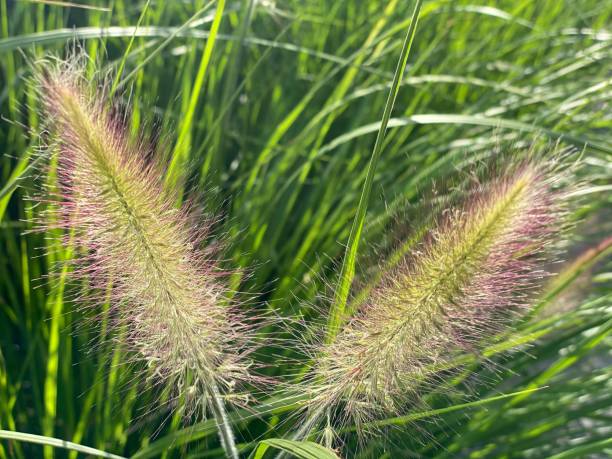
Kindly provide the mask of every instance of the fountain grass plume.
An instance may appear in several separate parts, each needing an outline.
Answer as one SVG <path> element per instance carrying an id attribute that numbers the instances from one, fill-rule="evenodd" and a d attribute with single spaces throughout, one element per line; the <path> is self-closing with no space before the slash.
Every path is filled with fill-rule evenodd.
<path id="1" fill-rule="evenodd" d="M 315 365 L 307 385 L 311 391 L 311 402 L 307 405 L 312 429 L 324 415 L 332 425 L 349 423 L 364 431 L 369 422 L 382 416 L 399 414 L 420 400 L 419 393 L 432 386 L 452 365 L 452 357 L 461 351 L 476 352 L 484 342 L 508 325 L 517 314 L 526 309 L 546 274 L 545 267 L 552 243 L 561 236 L 565 212 L 566 194 L 559 185 L 562 176 L 555 160 L 545 161 L 532 154 L 528 160 L 513 159 L 516 164 L 487 170 L 481 179 L 472 179 L 463 204 L 442 211 L 419 245 L 384 275 L 332 343 L 318 345 L 314 352 Z"/>
<path id="2" fill-rule="evenodd" d="M 102 291 L 112 284 L 111 303 L 119 325 L 125 326 L 128 344 L 139 359 L 145 362 L 157 381 L 174 388 L 176 396 L 185 399 L 189 415 L 202 416 L 212 411 L 222 431 L 229 430 L 222 400 L 229 398 L 236 385 L 252 381 L 248 353 L 252 350 L 249 340 L 251 326 L 228 301 L 221 271 L 212 251 L 201 246 L 209 231 L 209 223 L 199 223 L 196 214 L 186 206 L 177 210 L 174 192 L 162 188 L 163 176 L 160 162 L 148 158 L 145 142 L 131 140 L 120 118 L 111 112 L 103 91 L 93 88 L 85 79 L 78 64 L 46 64 L 38 76 L 38 86 L 50 137 L 57 146 L 57 170 L 59 195 L 55 202 L 58 213 L 55 225 L 72 230 L 72 239 L 80 254 L 76 273 L 87 277 L 94 287 Z M 230 432 L 220 436 L 229 455 L 236 456 Z"/>

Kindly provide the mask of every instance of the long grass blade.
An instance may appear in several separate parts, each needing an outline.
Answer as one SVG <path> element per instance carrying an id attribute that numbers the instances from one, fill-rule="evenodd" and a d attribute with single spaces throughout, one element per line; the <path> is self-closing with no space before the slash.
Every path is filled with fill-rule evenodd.
<path id="1" fill-rule="evenodd" d="M 139 17 L 133 33 L 121 59 L 119 67 L 117 71 L 113 80 L 113 83 L 109 92 L 109 99 L 113 99 L 112 98 L 116 91 L 122 75 L 127 59 L 136 37 L 136 34 L 148 10 L 150 4 L 150 0 L 147 0 L 145 4 Z"/>
<path id="2" fill-rule="evenodd" d="M 276 438 L 272 438 L 260 442 L 256 450 L 251 454 L 250 459 L 263 459 L 266 453 L 270 447 L 278 449 L 291 454 L 295 457 L 301 459 L 339 459 L 339 456 L 329 449 L 316 443 L 308 441 L 299 441 Z"/>
<path id="3" fill-rule="evenodd" d="M 376 167 L 381 154 L 387 127 L 404 72 L 415 33 L 422 2 L 417 0 L 414 9 L 410 26 L 407 32 L 392 84 L 384 110 L 382 119 L 376 140 L 365 181 L 359 202 L 356 215 L 352 225 L 337 288 L 331 308 L 327 328 L 327 341 L 331 342 L 337 334 L 346 313 L 346 306 L 349 292 L 355 273 L 355 266 L 361 233 L 362 232 Z"/>
<path id="4" fill-rule="evenodd" d="M 167 172 L 166 179 L 166 184 L 174 185 L 178 179 L 178 170 L 179 166 L 184 166 L 190 146 L 189 137 L 193 126 L 194 116 L 212 54 L 213 49 L 216 42 L 219 29 L 225 6 L 225 0 L 219 0 L 217 6 L 214 18 L 201 60 L 195 80 L 192 88 L 187 111 L 182 120 L 177 141 L 172 155 L 172 159 Z"/>
<path id="5" fill-rule="evenodd" d="M 112 12 L 111 8 L 107 7 L 101 7 L 93 5 L 90 5 L 83 3 L 72 2 L 60 0 L 21 0 L 23 1 L 38 4 L 54 6 L 58 6 L 67 8 L 71 8 L 87 10 L 103 12 Z"/>
<path id="6" fill-rule="evenodd" d="M 27 433 L 9 431 L 5 430 L 0 430 L 0 438 L 33 443 L 56 448 L 62 448 L 79 452 L 88 455 L 110 459 L 126 459 L 125 457 L 113 454 L 94 448 L 85 446 L 75 443 L 51 437 L 31 434 Z"/>
<path id="7" fill-rule="evenodd" d="M 408 415 L 377 421 L 371 424 L 372 426 L 381 427 L 393 425 L 404 425 L 422 419 L 427 418 L 465 409 L 474 408 L 494 402 L 510 398 L 531 394 L 546 388 L 547 387 L 536 387 L 514 392 L 486 398 L 484 398 L 471 402 L 457 404 L 442 408 L 414 413 Z"/>

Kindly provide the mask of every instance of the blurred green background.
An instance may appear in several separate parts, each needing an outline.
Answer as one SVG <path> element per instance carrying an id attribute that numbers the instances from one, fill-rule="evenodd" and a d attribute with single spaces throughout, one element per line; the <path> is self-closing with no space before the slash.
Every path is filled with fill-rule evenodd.
<path id="1" fill-rule="evenodd" d="M 29 80 L 32 62 L 49 54 L 64 56 L 76 45 L 89 55 L 88 75 L 98 81 L 120 72 L 115 94 L 132 135 L 149 137 L 168 165 L 168 183 L 198 197 L 200 205 L 220 216 L 214 234 L 225 240 L 227 265 L 245 268 L 249 275 L 233 275 L 232 286 L 252 309 L 274 308 L 280 315 L 317 322 L 334 284 L 413 4 L 407 0 L 245 0 L 218 2 L 167 0 L 81 0 L 77 2 L 0 0 L 0 428 L 64 439 L 114 453 L 139 457 L 222 457 L 213 424 L 205 421 L 192 430 L 155 400 L 169 396 L 141 377 L 143 369 L 127 364 L 124 347 L 107 340 L 108 308 L 78 311 L 69 300 L 79 289 L 65 284 L 66 268 L 52 288 L 45 278 L 52 266 L 72 256 L 71 248 L 58 245 L 51 234 L 29 232 L 38 209 L 27 197 L 41 184 L 54 179 L 36 166 L 40 144 L 40 102 Z M 375 250 L 400 228 L 400 234 L 419 224 L 419 212 L 413 210 L 436 184 L 455 179 L 505 145 L 525 146 L 535 137 L 576 147 L 583 156 L 579 179 L 587 184 L 575 216 L 581 220 L 570 242 L 567 260 L 542 297 L 540 314 L 488 348 L 484 356 L 469 356 L 465 370 L 427 398 L 427 406 L 406 407 L 421 420 L 400 418 L 386 436 L 375 437 L 362 446 L 349 434 L 344 454 L 350 457 L 605 457 L 612 454 L 611 328 L 612 306 L 610 249 L 612 153 L 610 100 L 612 95 L 612 2 L 592 0 L 430 1 L 424 3 L 404 80 L 390 121 L 367 215 L 361 271 L 378 262 Z M 247 412 L 233 413 L 239 442 L 246 454 L 263 438 L 284 437 L 293 429 L 295 405 L 277 399 L 273 408 L 260 405 L 276 394 L 274 390 L 254 404 L 260 417 Z M 299 351 L 265 346 L 257 353 L 270 375 L 281 376 L 300 371 Z M 76 452 L 0 439 L 0 458 L 77 457 Z M 492 401 L 500 394 L 541 387 L 545 389 Z M 433 417 L 426 408 L 443 410 Z M 268 329 L 279 338 L 287 332 Z"/>

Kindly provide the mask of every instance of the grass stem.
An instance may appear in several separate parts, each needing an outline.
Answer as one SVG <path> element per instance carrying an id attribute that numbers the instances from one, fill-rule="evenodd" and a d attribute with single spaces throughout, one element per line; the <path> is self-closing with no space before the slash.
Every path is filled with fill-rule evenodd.
<path id="1" fill-rule="evenodd" d="M 216 383 L 212 380 L 211 385 L 211 393 L 212 409 L 216 424 L 217 424 L 219 435 L 222 446 L 227 456 L 232 459 L 238 459 L 239 455 L 237 447 L 236 447 L 234 435 L 225 409 L 223 400 Z"/>

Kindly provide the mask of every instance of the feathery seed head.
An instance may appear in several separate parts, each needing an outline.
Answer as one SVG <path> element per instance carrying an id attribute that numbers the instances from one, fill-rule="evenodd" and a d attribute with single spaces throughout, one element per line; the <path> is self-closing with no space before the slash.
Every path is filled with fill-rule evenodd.
<path id="1" fill-rule="evenodd" d="M 501 330 L 511 316 L 529 305 L 534 289 L 545 274 L 543 266 L 548 247 L 558 235 L 564 212 L 564 195 L 558 188 L 555 166 L 544 161 L 528 160 L 517 166 L 507 167 L 488 181 L 472 186 L 462 207 L 444 211 L 416 250 L 390 271 L 332 343 L 316 349 L 317 362 L 311 376 L 313 395 L 309 409 L 311 413 L 331 412 L 341 423 L 348 419 L 357 426 L 380 415 L 398 413 L 408 402 L 418 399 L 419 387 L 432 383 L 439 371 L 449 367 L 453 352 L 476 349 L 483 339 Z"/>
<path id="2" fill-rule="evenodd" d="M 226 299 L 226 291 L 220 279 L 221 273 L 210 251 L 200 247 L 209 227 L 195 224 L 195 214 L 187 208 L 175 209 L 172 193 L 163 189 L 160 166 L 154 161 L 146 161 L 146 147 L 130 140 L 119 119 L 113 116 L 105 103 L 103 93 L 94 93 L 79 71 L 67 69 L 61 64 L 39 76 L 39 88 L 52 138 L 58 145 L 59 217 L 57 225 L 72 230 L 73 243 L 84 252 L 75 274 L 86 276 L 97 289 L 103 290 L 112 285 L 111 301 L 121 326 L 126 326 L 128 342 L 159 380 L 176 387 L 176 394 L 191 399 L 191 410 L 204 410 L 213 390 L 229 391 L 235 384 L 248 380 L 247 344 L 250 326 Z"/>

